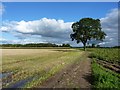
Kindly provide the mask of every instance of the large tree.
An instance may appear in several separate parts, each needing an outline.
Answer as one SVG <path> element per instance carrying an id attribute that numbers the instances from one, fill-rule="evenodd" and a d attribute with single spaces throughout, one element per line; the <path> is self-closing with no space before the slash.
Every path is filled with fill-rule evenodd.
<path id="1" fill-rule="evenodd" d="M 105 32 L 101 31 L 102 27 L 101 29 L 101 24 L 99 19 L 88 18 L 84 18 L 82 19 L 78 22 L 73 23 L 71 27 L 72 27 L 73 32 L 74 33 L 70 34 L 70 36 L 72 39 L 72 41 L 75 40 L 78 42 L 76 43 L 82 42 L 84 46 L 84 51 L 86 48 L 86 43 L 91 40 L 94 39 L 94 40 L 98 40 L 103 41 L 103 38 L 104 40 L 106 35 Z"/>

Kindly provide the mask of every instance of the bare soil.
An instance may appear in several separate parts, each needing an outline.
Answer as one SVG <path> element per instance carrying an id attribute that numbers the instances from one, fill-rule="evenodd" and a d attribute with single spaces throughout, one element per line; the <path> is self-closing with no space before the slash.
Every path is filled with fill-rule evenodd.
<path id="1" fill-rule="evenodd" d="M 92 82 L 91 73 L 91 61 L 88 57 L 87 59 L 88 55 L 84 52 L 82 56 L 82 58 L 79 58 L 81 59 L 71 65 L 69 65 L 65 68 L 63 69 L 59 72 L 44 82 L 39 88 L 86 88 L 90 89 L 91 87 L 91 80 Z"/>

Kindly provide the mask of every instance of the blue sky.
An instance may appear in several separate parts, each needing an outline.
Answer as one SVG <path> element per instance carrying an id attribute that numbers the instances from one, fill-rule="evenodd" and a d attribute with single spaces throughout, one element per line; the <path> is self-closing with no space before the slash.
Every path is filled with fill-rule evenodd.
<path id="1" fill-rule="evenodd" d="M 116 31 L 111 30 L 111 31 L 108 29 L 113 28 L 108 26 L 108 24 L 112 24 L 114 22 L 108 22 L 106 21 L 110 21 L 116 20 L 117 16 L 116 15 L 114 16 L 113 17 L 111 15 L 115 13 L 117 13 L 118 3 L 116 2 L 73 2 L 75 3 L 71 2 L 39 2 L 35 3 L 27 2 L 13 2 L 7 3 L 9 2 L 6 2 L 2 3 L 3 8 L 2 19 L 3 26 L 1 27 L 1 31 L 3 40 L 0 41 L 3 43 L 11 43 L 9 42 L 16 43 L 21 43 L 44 42 L 50 42 L 59 44 L 64 43 L 69 43 L 74 46 L 78 46 L 77 45 L 76 43 L 71 41 L 69 37 L 66 37 L 67 34 L 68 36 L 71 32 L 72 34 L 70 26 L 73 22 L 79 21 L 82 18 L 86 17 L 97 18 L 102 20 L 102 24 L 104 30 L 105 29 L 109 36 L 110 35 L 111 36 L 110 33 L 112 31 L 115 33 L 116 33 L 117 29 Z M 115 36 L 111 37 L 106 37 L 109 38 L 103 43 L 100 43 L 100 45 L 118 45 L 117 44 L 117 42 L 118 41 L 109 43 L 108 39 L 112 40 L 116 39 L 117 37 Z M 104 43 L 108 41 L 108 44 Z M 111 17 L 114 19 L 112 20 Z M 59 28 L 59 29 L 57 28 L 58 26 Z M 46 24 L 47 26 L 44 25 Z M 58 35 L 61 34 L 63 35 Z M 81 45 L 83 44 L 78 44 Z"/>
<path id="2" fill-rule="evenodd" d="M 65 3 L 55 2 L 57 3 L 49 2 L 50 3 L 46 2 L 45 3 L 43 2 L 39 3 L 27 2 L 21 3 L 23 2 L 15 2 L 17 3 L 10 2 L 12 3 L 3 3 L 5 7 L 5 12 L 3 16 L 3 20 L 18 20 L 16 21 L 23 20 L 27 20 L 25 21 L 32 20 L 36 20 L 44 17 L 58 19 L 63 19 L 65 21 L 76 21 L 83 17 L 87 17 L 100 18 L 105 16 L 108 11 L 114 8 L 117 8 L 117 3 L 103 2 L 105 3 L 99 2 L 94 3 L 92 2 L 85 3 L 87 2 L 82 2 L 78 3 L 78 2 L 73 3 L 73 2 L 66 3 L 64 2 Z"/>
<path id="3" fill-rule="evenodd" d="M 3 2 L 119 2 L 119 0 L 0 0 Z"/>

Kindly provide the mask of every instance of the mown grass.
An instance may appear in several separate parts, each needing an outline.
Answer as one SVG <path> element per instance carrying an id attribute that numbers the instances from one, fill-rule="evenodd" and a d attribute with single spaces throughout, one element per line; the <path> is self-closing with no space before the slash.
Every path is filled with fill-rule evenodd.
<path id="1" fill-rule="evenodd" d="M 68 49 L 71 51 L 65 50 L 61 51 L 61 49 L 57 51 L 58 50 L 53 50 L 51 49 L 46 51 L 46 50 L 41 51 L 41 50 L 38 49 L 35 54 L 34 50 L 24 50 L 22 51 L 16 50 L 15 49 L 16 53 L 12 51 L 14 50 L 12 48 L 11 51 L 7 52 L 7 55 L 5 51 L 3 54 L 3 58 L 2 61 L 3 61 L 2 70 L 3 73 L 8 72 L 12 72 L 12 75 L 10 77 L 6 77 L 2 79 L 5 81 L 9 81 L 8 82 L 3 84 L 3 87 L 10 87 L 16 83 L 20 81 L 24 80 L 30 77 L 32 77 L 32 81 L 29 82 L 24 85 L 23 87 L 29 88 L 34 87 L 38 87 L 47 79 L 67 66 L 80 59 L 81 57 L 82 52 L 72 49 L 73 50 Z M 16 54 L 12 54 L 12 52 L 14 53 Z M 21 52 L 21 54 L 18 53 Z M 22 54 L 23 53 L 25 54 Z"/>
<path id="2" fill-rule="evenodd" d="M 97 88 L 104 89 L 104 88 L 111 89 L 109 88 L 114 89 L 120 89 L 120 74 L 118 74 L 110 70 L 104 68 L 100 65 L 96 63 L 95 59 L 92 63 L 92 69 L 93 81 L 92 85 L 93 83 L 93 88 Z"/>

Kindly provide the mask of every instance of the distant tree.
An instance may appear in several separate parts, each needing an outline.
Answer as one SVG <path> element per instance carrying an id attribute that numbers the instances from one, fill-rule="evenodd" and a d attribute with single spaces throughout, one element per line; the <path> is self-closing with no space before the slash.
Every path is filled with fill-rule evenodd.
<path id="1" fill-rule="evenodd" d="M 102 31 L 101 30 L 102 28 L 101 27 L 100 20 L 98 19 L 86 18 L 81 19 L 79 22 L 77 22 L 73 23 L 71 27 L 72 27 L 73 33 L 74 34 L 70 34 L 70 36 L 73 42 L 74 39 L 75 41 L 76 39 L 77 43 L 82 42 L 84 46 L 84 50 L 86 50 L 86 43 L 92 39 L 99 40 L 103 41 L 101 40 L 105 39 L 106 34 Z"/>
<path id="2" fill-rule="evenodd" d="M 95 48 L 95 44 L 93 42 L 92 47 L 93 48 Z"/>
<path id="3" fill-rule="evenodd" d="M 101 46 L 99 45 L 95 46 L 98 48 Z"/>
<path id="4" fill-rule="evenodd" d="M 70 44 L 66 44 L 66 47 L 71 47 Z"/>
<path id="5" fill-rule="evenodd" d="M 71 47 L 70 44 L 64 44 L 63 42 L 62 47 Z"/>
<path id="6" fill-rule="evenodd" d="M 65 47 L 65 44 L 62 44 L 62 47 Z"/>

